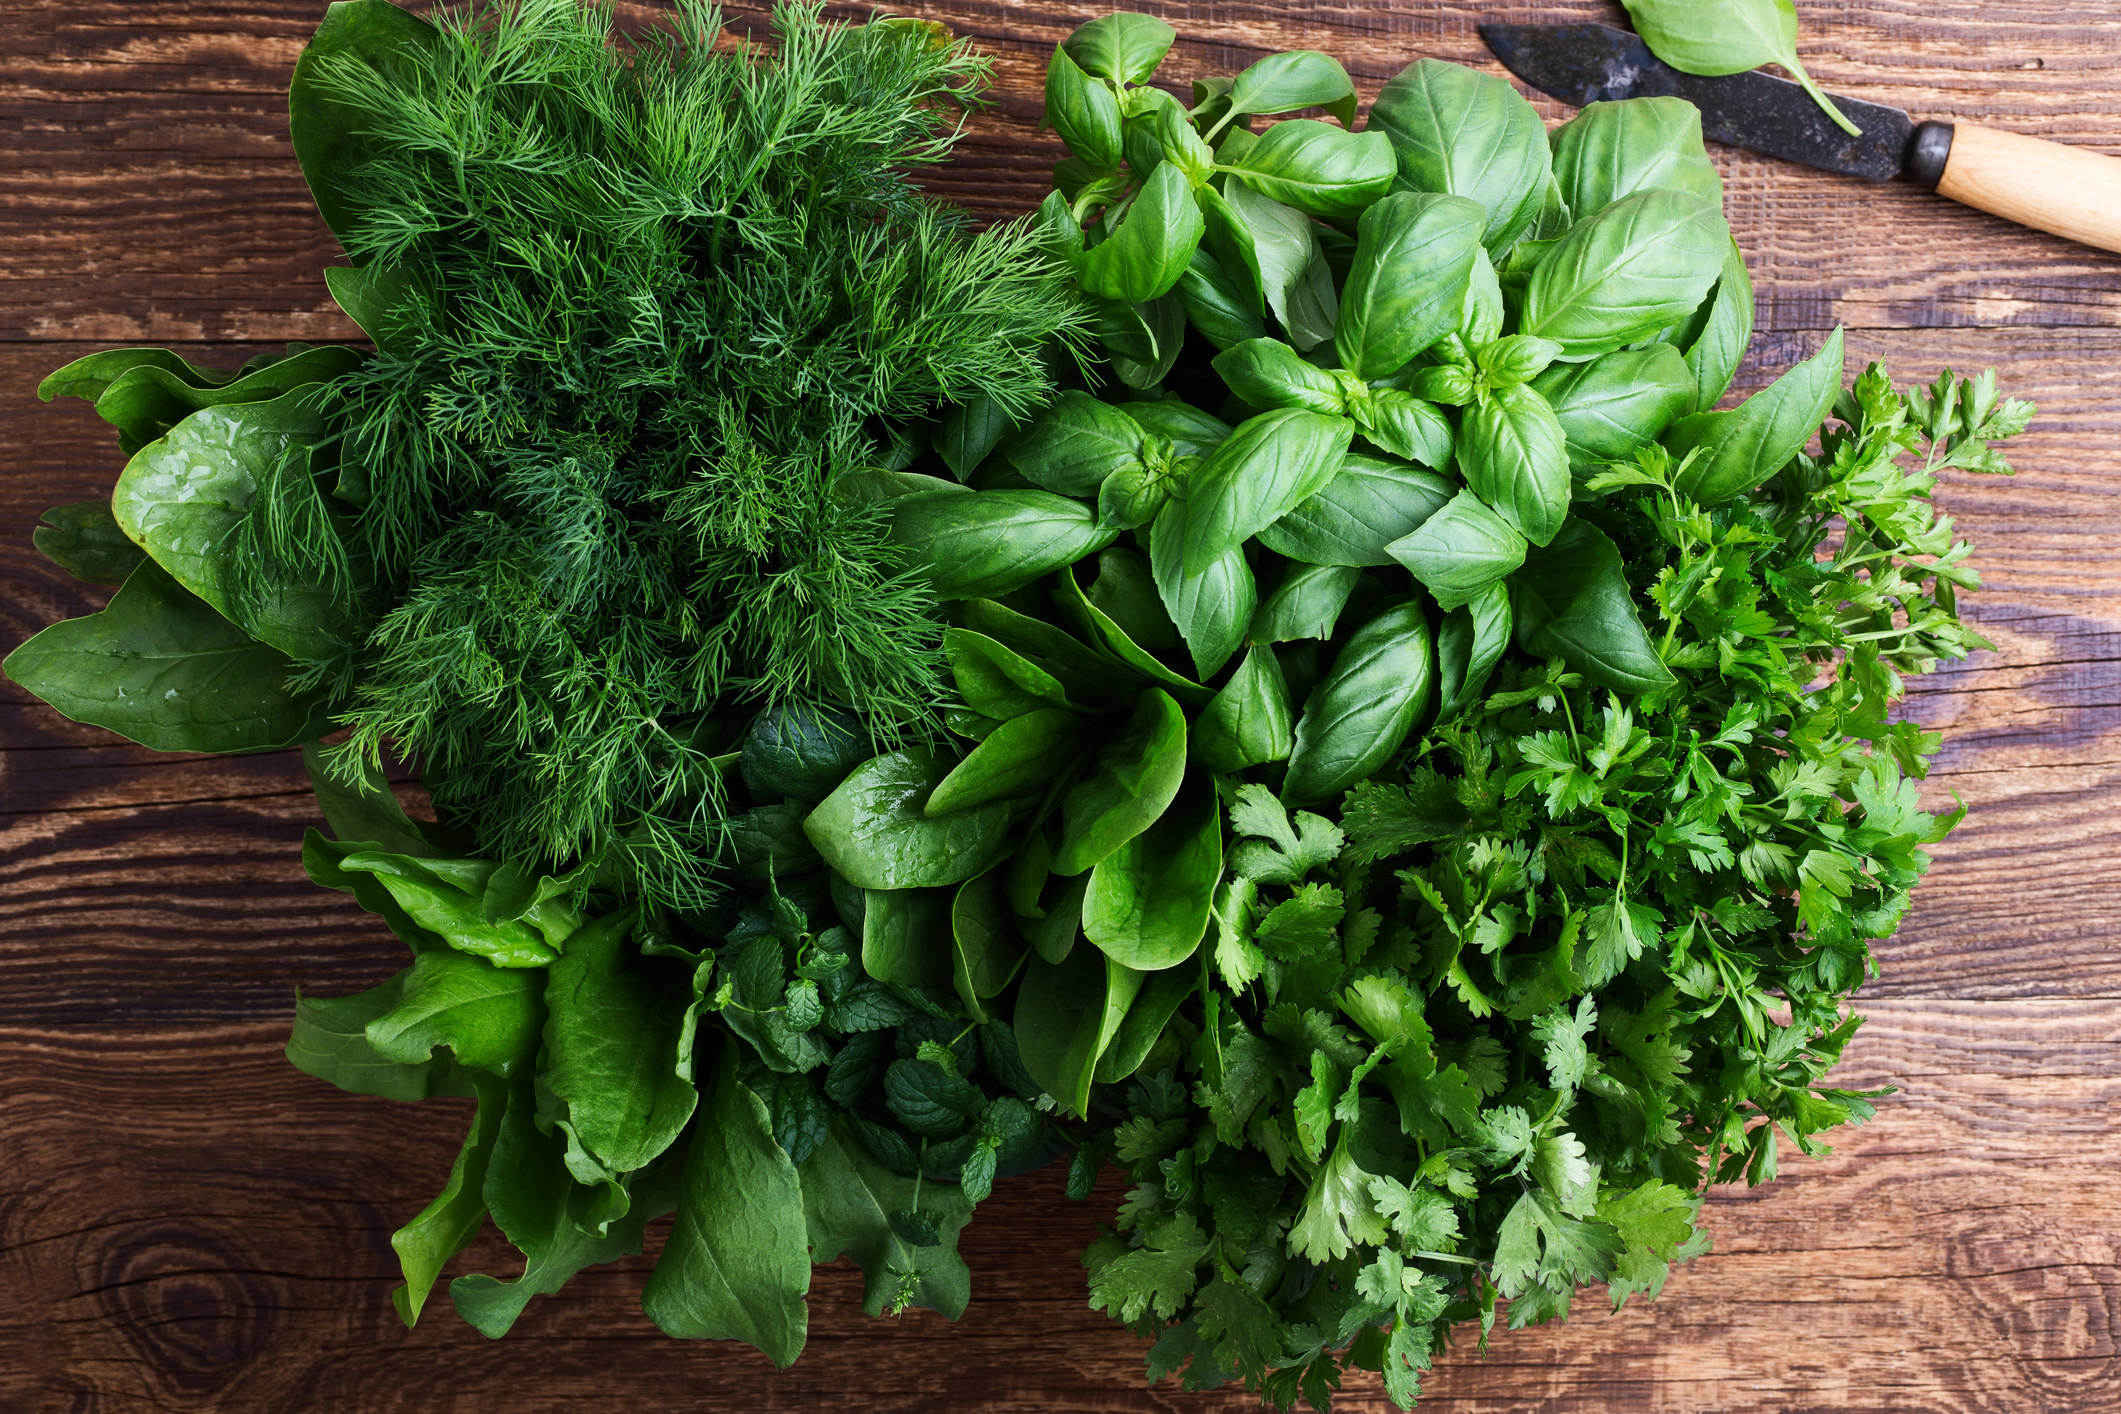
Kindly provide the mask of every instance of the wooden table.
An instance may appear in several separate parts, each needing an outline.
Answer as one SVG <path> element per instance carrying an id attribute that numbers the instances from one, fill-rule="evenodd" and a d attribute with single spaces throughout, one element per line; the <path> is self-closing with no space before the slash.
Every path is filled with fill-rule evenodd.
<path id="1" fill-rule="evenodd" d="M 1972 535 L 1987 586 L 1969 612 L 1999 647 L 1917 686 L 1910 710 L 1949 737 L 1927 795 L 1971 803 L 1900 937 L 1886 945 L 1842 1083 L 1902 1087 L 1875 1122 L 1762 1191 L 1719 1191 L 1706 1212 L 1717 1250 L 1678 1273 L 1661 1301 L 1498 1338 L 1485 1360 L 1462 1348 L 1430 1379 L 1426 1411 L 1959 1411 L 2108 1414 L 2121 1399 L 2121 807 L 2121 491 L 2121 260 L 2018 229 L 1905 187 L 1874 188 L 1721 150 L 1732 222 L 1755 272 L 1760 332 L 1741 386 L 1755 388 L 1846 323 L 1852 359 L 1884 358 L 1904 378 L 1997 365 L 2010 392 L 2041 404 L 2012 482 L 1949 477 L 1938 498 Z M 1068 1206 L 1052 1173 L 1007 1182 L 964 1238 L 976 1293 L 965 1319 L 865 1320 L 851 1269 L 820 1274 L 808 1354 L 784 1376 L 751 1351 L 663 1340 L 637 1311 L 641 1263 L 585 1274 L 492 1344 L 439 1308 L 412 1334 L 390 1314 L 391 1233 L 445 1176 L 467 1116 L 458 1103 L 408 1107 L 342 1095 L 289 1069 L 280 1054 L 296 988 L 343 995 L 397 969 L 399 947 L 348 900 L 306 883 L 296 841 L 316 814 L 295 757 L 161 758 L 61 720 L 8 686 L 0 703 L 0 1408 L 26 1414 L 212 1409 L 216 1414 L 577 1409 L 1244 1409 L 1248 1399 L 1143 1389 L 1138 1343 L 1087 1306 L 1075 1255 L 1115 1196 Z M 43 372 L 96 347 L 153 342 L 232 365 L 271 342 L 354 338 L 318 273 L 337 251 L 311 208 L 287 143 L 283 86 L 322 0 L 0 0 L 0 646 L 100 600 L 31 552 L 29 528 L 44 507 L 106 492 L 120 464 L 110 436 L 83 405 L 38 406 L 32 391 Z M 2107 0 L 1806 0 L 1804 57 L 1824 85 L 1930 116 L 1969 118 L 2121 155 L 2121 9 Z M 1423 1 L 1160 5 L 1183 33 L 1172 73 L 1231 72 L 1266 50 L 1316 46 L 1344 58 L 1365 92 L 1423 54 L 1487 64 L 1473 25 L 1510 7 Z M 900 7 L 946 20 L 999 55 L 999 100 L 938 186 L 989 214 L 1032 206 L 1054 147 L 1032 131 L 1049 46 L 1097 7 L 939 0 Z M 1619 17 L 1619 8 L 1583 0 L 1515 10 L 1514 18 Z M 491 1237 L 468 1269 L 512 1270 Z M 1385 1407 L 1366 1381 L 1342 1405 Z"/>

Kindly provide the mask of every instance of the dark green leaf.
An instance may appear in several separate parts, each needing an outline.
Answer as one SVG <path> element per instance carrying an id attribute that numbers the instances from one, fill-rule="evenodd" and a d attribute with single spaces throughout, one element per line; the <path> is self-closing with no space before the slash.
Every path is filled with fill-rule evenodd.
<path id="1" fill-rule="evenodd" d="M 413 1328 L 436 1279 L 449 1258 L 471 1244 L 479 1234 L 487 1214 L 483 1188 L 507 1103 L 508 1087 L 497 1079 L 474 1076 L 478 1099 L 476 1114 L 441 1193 L 415 1218 L 392 1234 L 392 1243 L 406 1283 L 391 1293 L 394 1308 L 407 1328 Z"/>
<path id="2" fill-rule="evenodd" d="M 689 994 L 663 984 L 667 969 L 642 961 L 630 946 L 634 921 L 629 911 L 598 918 L 575 933 L 550 969 L 545 995 L 544 1058 L 539 1080 L 560 1106 L 558 1125 L 568 1133 L 570 1169 L 578 1165 L 577 1147 L 613 1175 L 641 1168 L 669 1148 L 693 1114 L 699 1096 L 690 1080 L 691 1056 L 680 1048 Z"/>
<path id="3" fill-rule="evenodd" d="M 1042 791 L 1082 751 L 1085 739 L 1084 723 L 1073 712 L 1047 707 L 1003 722 L 939 783 L 923 808 L 930 818 L 993 801 Z"/>
<path id="4" fill-rule="evenodd" d="M 1094 949 L 1077 948 L 1059 965 L 1032 958 L 1017 996 L 1013 1025 L 1023 1065 L 1044 1091 L 1076 1115 L 1086 1114 L 1096 1065 L 1117 1036 L 1126 1013 L 1142 986 L 1145 974 L 1127 968 Z"/>
<path id="5" fill-rule="evenodd" d="M 1101 750 L 1092 773 L 1068 792 L 1062 803 L 1062 836 L 1051 865 L 1058 875 L 1075 876 L 1092 867 L 1160 817 L 1178 792 L 1186 763 L 1186 726 L 1179 705 L 1164 691 L 1153 687 L 1143 692 L 1126 729 Z"/>
<path id="6" fill-rule="evenodd" d="M 1063 47 L 1057 46 L 1049 64 L 1045 89 L 1045 118 L 1070 150 L 1100 172 L 1117 167 L 1122 159 L 1121 112 L 1114 91 L 1085 72 Z"/>
<path id="7" fill-rule="evenodd" d="M 1001 994 L 1013 980 L 1025 952 L 1016 939 L 1003 889 L 1002 870 L 991 870 L 959 887 L 950 913 L 953 942 L 953 984 L 970 1017 L 982 1023 L 994 1019 L 987 1001 Z"/>
<path id="8" fill-rule="evenodd" d="M 1236 76 L 1225 93 L 1230 117 L 1278 114 L 1316 107 L 1332 113 L 1344 128 L 1353 128 L 1357 99 L 1354 84 L 1338 61 L 1319 51 L 1292 51 L 1267 55 Z"/>
<path id="9" fill-rule="evenodd" d="M 1297 725 L 1282 796 L 1293 803 L 1307 804 L 1335 798 L 1355 782 L 1375 773 L 1399 750 L 1430 703 L 1434 674 L 1430 627 L 1419 603 L 1405 602 L 1385 610 L 1359 629 L 1341 650 L 1326 676 L 1309 695 Z"/>
<path id="10" fill-rule="evenodd" d="M 1254 616 L 1248 635 L 1252 642 L 1260 645 L 1306 639 L 1329 639 L 1361 572 L 1352 566 L 1298 564 L 1289 567 L 1280 585 Z"/>
<path id="11" fill-rule="evenodd" d="M 1530 553 L 1523 568 L 1510 581 L 1515 640 L 1521 649 L 1538 657 L 1561 656 L 1570 667 L 1599 685 L 1633 694 L 1668 686 L 1673 680 L 1644 629 L 1625 575 L 1620 552 L 1610 539 L 1586 521 L 1572 520 L 1547 548 Z"/>
<path id="12" fill-rule="evenodd" d="M 367 1036 L 367 1025 L 398 1006 L 409 970 L 364 993 L 344 998 L 298 997 L 294 1024 L 285 1052 L 290 1063 L 303 1072 L 326 1081 L 348 1092 L 404 1101 L 471 1093 L 471 1075 L 445 1056 L 409 1066 L 380 1054 Z"/>
<path id="13" fill-rule="evenodd" d="M 947 987 L 952 973 L 951 908 L 955 891 L 943 888 L 913 889 L 867 891 L 862 933 L 862 965 L 865 972 L 879 981 L 906 987 Z"/>
<path id="14" fill-rule="evenodd" d="M 1140 972 L 1172 968 L 1193 954 L 1206 932 L 1212 894 L 1221 874 L 1222 854 L 1219 813 L 1213 787 L 1206 779 L 1196 779 L 1153 824 L 1095 864 L 1081 909 L 1084 935 L 1109 957 Z"/>
<path id="15" fill-rule="evenodd" d="M 1551 408 L 1565 436 L 1571 467 L 1586 468 L 1604 461 L 1625 459 L 1660 435 L 1672 422 L 1692 409 L 1697 395 L 1695 377 L 1678 350 L 1667 344 L 1653 344 L 1641 349 L 1614 351 L 1584 363 L 1553 365 L 1538 377 L 1532 386 Z"/>
<path id="16" fill-rule="evenodd" d="M 1461 490 L 1446 506 L 1407 537 L 1393 543 L 1391 553 L 1428 590 L 1440 609 L 1455 609 L 1479 597 L 1523 564 L 1527 547 L 1525 537 L 1468 490 Z"/>
<path id="17" fill-rule="evenodd" d="M 1091 295 L 1125 304 L 1141 304 L 1164 295 L 1178 283 L 1203 235 L 1204 221 L 1187 176 L 1176 164 L 1164 163 L 1155 169 L 1107 239 L 1088 250 L 1076 269 L 1082 288 Z"/>
<path id="18" fill-rule="evenodd" d="M 1362 213 L 1353 261 L 1342 290 L 1334 344 L 1343 369 L 1366 381 L 1393 374 L 1459 324 L 1486 215 L 1477 202 L 1461 197 L 1416 190 L 1386 195 Z"/>
<path id="19" fill-rule="evenodd" d="M 56 507 L 44 513 L 32 535 L 35 548 L 72 577 L 88 583 L 113 585 L 122 583 L 144 558 L 141 549 L 126 536 L 114 519 L 108 498 Z"/>
<path id="20" fill-rule="evenodd" d="M 864 1312 L 872 1316 L 887 1315 L 903 1302 L 935 1310 L 951 1321 L 962 1315 L 970 1294 L 970 1273 L 956 1250 L 956 1236 L 971 1216 L 973 1204 L 951 1184 L 917 1183 L 912 1176 L 892 1172 L 876 1161 L 839 1123 L 799 1169 L 811 1262 L 824 1266 L 845 1255 L 865 1273 Z M 917 1200 L 938 1241 L 918 1247 L 903 1240 L 892 1229 L 890 1213 L 911 1210 Z M 903 1282 L 902 1274 L 912 1274 L 910 1285 Z"/>
<path id="21" fill-rule="evenodd" d="M 1003 456 L 1028 479 L 1047 490 L 1070 497 L 1092 497 L 1110 474 L 1140 462 L 1144 429 L 1122 411 L 1077 390 L 1060 391 L 1051 406 L 1003 446 Z"/>
<path id="22" fill-rule="evenodd" d="M 770 800 L 785 798 L 814 803 L 828 795 L 855 766 L 872 754 L 867 735 L 853 714 L 799 702 L 787 702 L 768 707 L 752 720 L 742 745 L 741 772 L 755 799 Z"/>
<path id="23" fill-rule="evenodd" d="M 923 748 L 877 756 L 856 769 L 804 822 L 805 832 L 832 869 L 859 888 L 888 890 L 956 885 L 987 868 L 1003 845 L 1003 827 L 1012 807 L 1007 801 L 996 801 L 932 820 L 923 813 L 925 803 L 950 770 L 947 762 Z"/>
<path id="24" fill-rule="evenodd" d="M 1488 678 L 1510 641 L 1512 620 L 1507 586 L 1499 582 L 1465 605 L 1450 611 L 1438 632 L 1439 720 L 1451 718 L 1477 702 Z"/>
<path id="25" fill-rule="evenodd" d="M 1136 13 L 1109 14 L 1081 25 L 1063 41 L 1063 47 L 1086 74 L 1118 83 L 1142 84 L 1154 73 L 1175 40 L 1176 32 L 1160 18 Z"/>
<path id="26" fill-rule="evenodd" d="M 364 65 L 388 83 L 404 75 L 439 40 L 432 25 L 385 0 L 345 0 L 328 7 L 319 27 L 297 61 L 289 92 L 290 127 L 295 153 L 320 215 L 344 246 L 348 244 L 358 223 L 369 213 L 355 172 L 385 145 L 368 130 L 369 115 L 343 98 L 335 85 L 319 76 L 321 65 Z"/>
<path id="27" fill-rule="evenodd" d="M 1256 602 L 1255 581 L 1242 549 L 1233 546 L 1199 573 L 1188 576 L 1182 568 L 1184 509 L 1174 501 L 1160 513 L 1151 531 L 1150 544 L 1156 592 L 1185 643 L 1198 676 L 1204 680 L 1219 670 L 1243 644 Z"/>
<path id="28" fill-rule="evenodd" d="M 1292 746 L 1291 708 L 1281 667 L 1271 648 L 1259 643 L 1248 649 L 1244 661 L 1194 723 L 1187 742 L 1191 759 L 1211 771 L 1229 773 L 1286 758 Z"/>
<path id="29" fill-rule="evenodd" d="M 437 1046 L 447 1046 L 458 1064 L 485 1070 L 507 1079 L 537 1052 L 543 1020 L 544 975 L 532 971 L 496 968 L 484 961 L 447 948 L 422 954 L 398 979 L 400 990 L 395 1006 L 366 1023 L 366 1037 L 377 1055 L 401 1065 L 418 1066 L 430 1060 Z"/>
<path id="30" fill-rule="evenodd" d="M 1844 338 L 1838 325 L 1817 355 L 1794 366 L 1772 384 L 1731 410 L 1696 414 L 1679 420 L 1665 435 L 1665 444 L 1677 457 L 1699 448 L 1702 452 L 1675 481 L 1677 491 L 1701 504 L 1713 505 L 1750 491 L 1781 469 L 1809 441 L 1840 396 Z"/>

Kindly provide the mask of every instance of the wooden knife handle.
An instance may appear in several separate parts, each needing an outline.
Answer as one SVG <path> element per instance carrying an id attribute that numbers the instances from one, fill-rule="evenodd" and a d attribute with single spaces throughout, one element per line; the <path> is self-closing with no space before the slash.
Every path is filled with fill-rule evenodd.
<path id="1" fill-rule="evenodd" d="M 1971 124 L 1927 122 L 1918 126 L 1912 143 L 1909 174 L 1948 197 L 2016 223 L 2110 251 L 2121 252 L 2121 159 L 2042 139 Z"/>

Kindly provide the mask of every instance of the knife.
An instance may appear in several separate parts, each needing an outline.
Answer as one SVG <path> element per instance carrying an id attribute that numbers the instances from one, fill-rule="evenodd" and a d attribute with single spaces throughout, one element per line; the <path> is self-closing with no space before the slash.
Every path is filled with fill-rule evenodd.
<path id="1" fill-rule="evenodd" d="M 2121 251 L 2121 160 L 2066 145 L 1972 124 L 1914 120 L 1898 108 L 1832 95 L 1863 134 L 1854 138 L 1832 123 L 1799 84 L 1756 71 L 1721 77 L 1692 76 L 1662 63 L 1636 34 L 1595 23 L 1563 25 L 1481 25 L 1480 34 L 1500 61 L 1525 83 L 1570 105 L 1649 96 L 1680 96 L 1700 109 L 1704 136 L 1732 145 L 1877 183 L 1902 175 L 1955 200 L 2005 219 L 2106 250 Z"/>

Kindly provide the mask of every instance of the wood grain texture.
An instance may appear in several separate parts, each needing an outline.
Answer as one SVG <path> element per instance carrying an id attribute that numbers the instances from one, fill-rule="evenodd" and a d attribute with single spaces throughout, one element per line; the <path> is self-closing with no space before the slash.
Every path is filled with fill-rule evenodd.
<path id="1" fill-rule="evenodd" d="M 1936 189 L 1941 194 L 1981 210 L 2108 251 L 2121 252 L 2121 163 L 2084 149 L 1970 123 L 1956 124 L 1949 157 Z"/>
<path id="2" fill-rule="evenodd" d="M 1993 365 L 2042 415 L 2013 451 L 2019 479 L 1947 478 L 1938 499 L 1975 540 L 1986 585 L 1970 612 L 1998 648 L 1914 685 L 1908 712 L 1948 735 L 1927 795 L 1972 805 L 1882 962 L 1842 1078 L 1903 1089 L 1830 1159 L 1790 1162 L 1775 1185 L 1712 1198 L 1714 1253 L 1679 1272 L 1661 1300 L 1453 1352 L 1430 1380 L 1423 1409 L 1456 1413 L 2105 1414 L 2121 1403 L 2121 819 L 2121 261 L 1897 185 L 1878 189 L 1719 149 L 1733 225 L 1755 271 L 1760 331 L 1740 387 L 1757 388 L 1847 323 L 1852 359 L 1883 358 L 1901 378 Z M 662 1340 L 637 1311 L 643 1259 L 578 1278 L 496 1345 L 437 1309 L 411 1334 L 390 1313 L 390 1231 L 425 1202 L 449 1168 L 467 1108 L 349 1098 L 292 1071 L 278 1055 L 295 988 L 344 994 L 387 977 L 402 952 L 347 900 L 308 885 L 293 850 L 315 810 L 294 757 L 158 758 L 0 689 L 0 1410 L 33 1414 L 638 1410 L 1236 1411 L 1251 1400 L 1142 1388 L 1137 1342 L 1087 1306 L 1075 1254 L 1118 1193 L 1069 1206 L 1053 1173 L 1006 1182 L 964 1238 L 976 1295 L 964 1320 L 862 1318 L 852 1270 L 821 1273 L 805 1359 L 778 1377 L 751 1351 Z M 32 389 L 47 369 L 109 342 L 176 341 L 200 360 L 238 364 L 263 341 L 352 337 L 317 273 L 335 255 L 286 148 L 283 84 L 323 0 L 0 0 L 0 649 L 102 600 L 31 553 L 28 529 L 44 507 L 106 492 L 118 466 L 112 439 L 83 405 L 38 406 Z M 2095 0 L 1802 0 L 1804 60 L 1825 86 L 1933 117 L 1979 121 L 2121 157 L 2121 11 Z M 1423 54 L 1489 65 L 1473 27 L 1501 7 L 1456 0 L 1150 4 L 1181 30 L 1172 75 L 1231 70 L 1274 48 L 1319 47 L 1345 59 L 1364 95 Z M 946 20 L 997 55 L 996 104 L 934 186 L 990 218 L 1029 208 L 1058 149 L 1034 132 L 1045 53 L 1097 4 L 935 0 L 897 7 Z M 1510 8 L 1516 19 L 1620 18 L 1619 6 L 1581 0 Z M 513 1271 L 491 1236 L 453 1269 Z M 1342 1407 L 1383 1409 L 1375 1383 L 1359 1383 Z"/>

